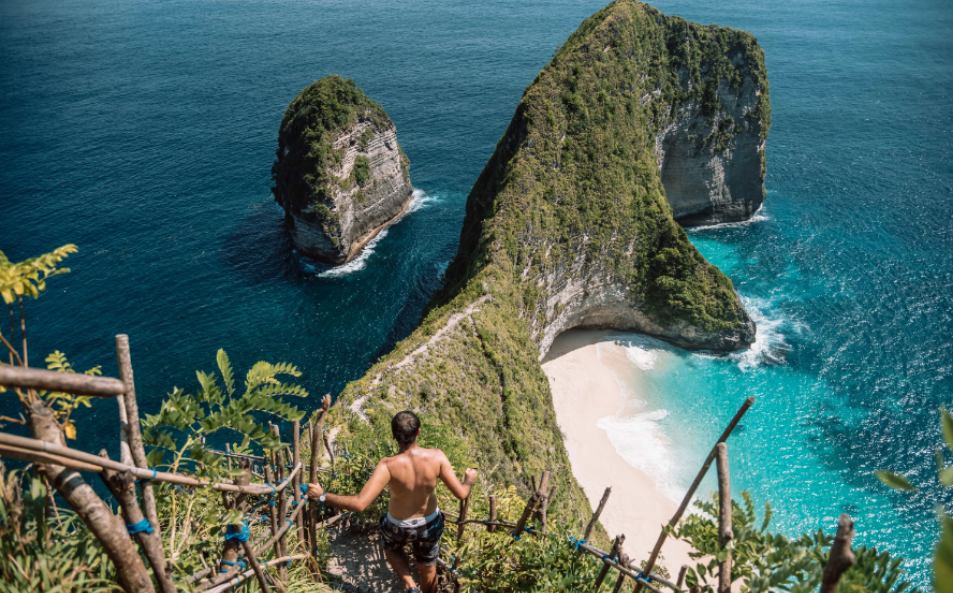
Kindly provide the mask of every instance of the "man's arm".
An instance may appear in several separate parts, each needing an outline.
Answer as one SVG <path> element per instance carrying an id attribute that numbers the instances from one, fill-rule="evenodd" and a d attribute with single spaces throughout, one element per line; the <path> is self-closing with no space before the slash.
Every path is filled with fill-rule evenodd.
<path id="1" fill-rule="evenodd" d="M 377 466 L 374 472 L 359 494 L 355 496 L 348 496 L 326 493 L 325 504 L 339 509 L 360 512 L 365 510 L 377 497 L 390 480 L 390 474 L 386 463 L 382 460 Z M 308 484 L 306 497 L 313 500 L 319 498 L 324 491 L 320 484 Z"/>
<path id="2" fill-rule="evenodd" d="M 468 497 L 471 491 L 472 487 L 477 481 L 477 471 L 469 468 L 465 470 L 464 477 L 464 481 L 461 483 L 454 472 L 451 464 L 441 450 L 440 472 L 439 476 L 456 499 L 462 500 Z"/>

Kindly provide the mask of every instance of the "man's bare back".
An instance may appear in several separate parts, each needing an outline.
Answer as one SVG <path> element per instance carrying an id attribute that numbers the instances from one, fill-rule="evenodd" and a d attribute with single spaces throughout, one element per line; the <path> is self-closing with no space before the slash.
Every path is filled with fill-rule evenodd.
<path id="1" fill-rule="evenodd" d="M 386 557 L 409 591 L 417 591 L 403 547 L 412 542 L 424 593 L 432 593 L 436 588 L 436 564 L 440 540 L 444 527 L 443 514 L 439 513 L 435 490 L 438 480 L 442 480 L 455 498 L 462 500 L 467 498 L 477 479 L 476 469 L 466 469 L 463 483 L 457 477 L 446 455 L 439 449 L 420 448 L 416 441 L 420 431 L 419 419 L 411 411 L 397 413 L 392 423 L 392 429 L 399 445 L 399 454 L 381 460 L 359 494 L 355 496 L 342 496 L 325 492 L 320 484 L 308 484 L 307 498 L 317 499 L 341 510 L 364 511 L 386 486 L 390 487 L 389 513 L 381 520 L 381 533 Z"/>

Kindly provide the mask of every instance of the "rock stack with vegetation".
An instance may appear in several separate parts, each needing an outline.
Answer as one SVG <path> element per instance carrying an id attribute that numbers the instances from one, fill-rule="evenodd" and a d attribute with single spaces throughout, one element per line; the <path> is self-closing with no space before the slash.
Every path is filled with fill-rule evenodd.
<path id="1" fill-rule="evenodd" d="M 282 119 L 275 162 L 272 169 L 275 199 L 284 208 L 295 246 L 304 254 L 329 263 L 342 264 L 353 258 L 368 241 L 404 211 L 412 196 L 407 158 L 397 142 L 395 127 L 381 105 L 371 100 L 350 80 L 330 76 L 312 83 L 292 101 Z"/>

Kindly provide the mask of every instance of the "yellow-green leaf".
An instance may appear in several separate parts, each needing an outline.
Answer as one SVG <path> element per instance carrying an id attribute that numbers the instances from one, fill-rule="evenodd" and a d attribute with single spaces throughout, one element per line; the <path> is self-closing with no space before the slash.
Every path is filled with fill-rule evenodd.
<path id="1" fill-rule="evenodd" d="M 941 409 L 940 413 L 941 417 L 941 422 L 944 438 L 949 448 L 953 451 L 953 417 L 946 409 Z"/>
<path id="2" fill-rule="evenodd" d="M 910 491 L 916 490 L 905 477 L 895 473 L 881 470 L 876 472 L 877 477 L 884 483 L 890 487 L 896 489 Z"/>

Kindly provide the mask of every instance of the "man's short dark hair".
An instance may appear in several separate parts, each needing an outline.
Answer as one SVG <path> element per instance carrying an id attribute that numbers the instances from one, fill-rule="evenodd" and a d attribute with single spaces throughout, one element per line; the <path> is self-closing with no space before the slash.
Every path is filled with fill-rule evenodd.
<path id="1" fill-rule="evenodd" d="M 392 421 L 392 434 L 399 444 L 408 445 L 413 443 L 417 438 L 418 431 L 420 428 L 420 421 L 417 415 L 410 411 L 401 411 L 395 415 Z"/>

